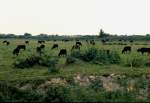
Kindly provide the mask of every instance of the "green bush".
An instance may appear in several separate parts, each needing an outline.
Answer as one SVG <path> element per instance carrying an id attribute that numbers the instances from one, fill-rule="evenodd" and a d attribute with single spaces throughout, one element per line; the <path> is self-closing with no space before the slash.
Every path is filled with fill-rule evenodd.
<path id="1" fill-rule="evenodd" d="M 12 64 L 16 67 L 19 68 L 29 68 L 34 66 L 35 65 L 36 65 L 40 64 L 40 60 L 43 59 L 39 56 L 33 55 L 31 56 L 30 56 L 26 58 L 19 58 Z"/>
<path id="2" fill-rule="evenodd" d="M 25 68 L 29 68 L 32 67 L 36 65 L 39 65 L 44 66 L 49 68 L 49 71 L 55 71 L 56 65 L 58 61 L 58 58 L 52 58 L 51 56 L 45 55 L 40 56 L 38 55 L 31 55 L 33 56 L 29 56 L 26 58 L 22 59 L 18 58 L 13 64 L 16 68 L 23 68 L 21 69 Z"/>
<path id="3" fill-rule="evenodd" d="M 128 92 L 124 90 L 125 91 L 118 90 L 116 91 L 103 91 L 101 95 L 103 95 L 103 97 L 105 101 L 118 102 L 128 102 L 135 101 L 136 100 L 136 96 L 134 92 Z"/>
<path id="4" fill-rule="evenodd" d="M 56 64 L 58 63 L 58 59 L 57 58 L 53 58 L 48 60 L 48 66 L 47 64 L 49 73 L 58 73 L 59 72 L 59 68 L 56 68 Z"/>
<path id="5" fill-rule="evenodd" d="M 143 58 L 137 56 L 133 56 L 129 58 L 128 57 L 125 64 L 126 66 L 135 67 L 140 67 L 144 65 Z"/>
<path id="6" fill-rule="evenodd" d="M 79 51 L 72 51 L 70 55 L 72 57 L 80 59 L 82 58 L 82 53 Z"/>
<path id="7" fill-rule="evenodd" d="M 54 85 L 49 87 L 45 97 L 43 101 L 46 102 L 66 102 L 69 100 L 66 100 L 70 98 L 67 98 L 67 95 L 69 95 L 69 88 L 62 86 L 56 86 Z"/>
<path id="8" fill-rule="evenodd" d="M 66 59 L 66 64 L 72 64 L 76 62 L 76 59 L 74 57 L 68 56 Z"/>
<path id="9" fill-rule="evenodd" d="M 99 96 L 98 96 L 96 92 L 91 89 L 87 88 L 89 87 L 73 86 L 50 86 L 48 90 L 44 99 L 44 102 L 96 102 Z"/>
<path id="10" fill-rule="evenodd" d="M 14 62 L 13 65 L 17 68 L 21 68 L 22 69 L 26 68 L 30 68 L 36 65 L 38 65 L 48 67 L 48 72 L 51 73 L 58 73 L 59 71 L 58 67 L 57 69 L 56 66 L 57 62 L 58 64 L 58 58 L 54 58 L 46 56 L 37 56 L 33 55 L 35 56 L 31 56 L 25 59 L 20 59 Z"/>
<path id="11" fill-rule="evenodd" d="M 106 50 L 99 50 L 96 48 L 90 48 L 89 50 L 88 48 L 85 52 L 81 53 L 79 52 L 81 51 L 76 51 L 71 53 L 71 56 L 77 58 L 78 58 L 86 62 L 92 62 L 96 64 L 116 64 L 120 63 L 121 59 L 119 55 L 116 51 L 112 51 L 108 53 Z"/>
<path id="12" fill-rule="evenodd" d="M 11 85 L 6 84 L 8 83 L 1 82 L 0 85 L 0 102 L 33 102 L 31 101 L 37 102 L 35 101 L 39 102 L 41 100 L 42 96 L 42 95 L 34 91 L 32 91 L 26 90 L 22 91 L 15 87 Z"/>
<path id="13" fill-rule="evenodd" d="M 101 80 L 100 79 L 96 79 L 92 81 L 91 82 L 90 87 L 96 91 L 100 91 L 103 90 L 103 84 Z"/>
<path id="14" fill-rule="evenodd" d="M 145 66 L 146 66 L 150 67 L 150 59 L 146 59 L 145 62 Z"/>
<path id="15" fill-rule="evenodd" d="M 95 48 L 91 48 L 87 50 L 86 50 L 84 54 L 82 56 L 82 60 L 87 61 L 85 62 L 89 62 L 93 60 L 97 55 L 98 50 Z"/>
<path id="16" fill-rule="evenodd" d="M 134 102 L 137 100 L 138 92 L 138 91 L 131 92 L 131 91 L 129 92 L 124 88 L 120 90 L 114 91 L 106 91 L 103 89 L 101 89 L 102 85 L 100 81 L 99 83 L 99 80 L 95 80 L 97 81 L 93 81 L 94 85 L 87 86 L 83 86 L 75 85 L 74 86 L 70 85 L 50 85 L 47 90 L 46 89 L 44 93 L 37 92 L 37 88 L 30 90 L 22 90 L 13 86 L 14 85 L 10 84 L 9 85 L 3 82 L 0 82 L 0 102 Z M 150 97 L 149 94 L 144 101 L 149 101 Z M 146 85 L 148 86 L 147 82 Z"/>
<path id="17" fill-rule="evenodd" d="M 94 60 L 93 61 L 94 63 L 105 64 L 116 64 L 120 63 L 121 59 L 119 55 L 116 51 L 113 51 L 109 53 L 106 52 L 106 50 L 99 50 Z"/>

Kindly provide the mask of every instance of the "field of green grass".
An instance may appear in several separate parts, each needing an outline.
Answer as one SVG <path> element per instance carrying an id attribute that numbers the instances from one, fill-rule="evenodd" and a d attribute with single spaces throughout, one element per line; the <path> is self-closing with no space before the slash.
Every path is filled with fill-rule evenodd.
<path id="1" fill-rule="evenodd" d="M 150 100 L 150 54 L 145 54 L 143 55 L 137 52 L 137 49 L 141 47 L 149 47 L 150 42 L 136 42 L 141 45 L 136 45 L 129 43 L 125 46 L 132 46 L 132 53 L 122 54 L 121 52 L 125 45 L 103 45 L 100 41 L 96 41 L 96 45 L 92 45 L 88 44 L 84 41 L 81 41 L 83 45 L 82 46 L 80 51 L 75 51 L 71 52 L 72 45 L 74 45 L 75 41 L 64 42 L 60 41 L 46 41 L 45 45 L 44 54 L 40 55 L 36 52 L 36 47 L 40 45 L 36 40 L 29 40 L 30 44 L 26 44 L 26 50 L 21 50 L 18 56 L 13 55 L 13 51 L 16 46 L 20 44 L 24 44 L 25 40 L 13 40 L 13 38 L 8 46 L 2 43 L 3 40 L 0 40 L 0 102 L 61 102 L 59 101 L 68 102 L 128 102 L 132 103 L 133 102 L 149 102 Z M 33 60 L 39 58 L 39 55 L 41 60 L 40 64 L 44 63 L 44 66 L 37 64 L 31 67 L 27 65 L 25 61 L 29 59 Z M 67 49 L 67 56 L 58 56 L 59 51 L 64 48 Z M 59 45 L 58 49 L 51 50 L 51 46 L 55 43 Z M 110 50 L 110 54 L 106 54 L 103 50 Z M 19 63 L 20 68 L 15 65 Z M 147 43 L 147 45 L 143 45 L 143 44 Z"/>
<path id="2" fill-rule="evenodd" d="M 15 62 L 17 58 L 26 58 L 30 55 L 36 54 L 36 47 L 39 45 L 36 40 L 30 40 L 29 46 L 27 43 L 26 46 L 26 51 L 22 50 L 19 55 L 18 57 L 13 55 L 12 52 L 15 47 L 19 44 L 24 44 L 24 40 L 9 40 L 11 44 L 7 46 L 1 42 L 4 40 L 1 40 L 0 43 L 0 80 L 16 80 L 33 79 L 52 77 L 63 76 L 61 77 L 72 76 L 79 74 L 88 75 L 94 75 L 113 74 L 124 74 L 134 76 L 134 75 L 149 74 L 150 72 L 150 67 L 148 66 L 138 65 L 134 67 L 134 65 L 132 68 L 132 65 L 126 66 L 126 63 L 130 64 L 130 62 L 132 62 L 134 58 L 139 58 L 137 62 L 141 63 L 141 64 L 146 61 L 150 60 L 150 55 L 146 54 L 142 55 L 136 52 L 137 48 L 144 47 L 149 47 L 150 43 L 146 43 L 149 45 L 133 45 L 130 43 L 127 44 L 132 47 L 132 52 L 129 54 L 121 54 L 121 52 L 124 47 L 124 45 L 102 45 L 102 43 L 98 41 L 96 41 L 96 45 L 94 47 L 100 49 L 107 49 L 115 51 L 120 55 L 121 59 L 121 63 L 119 64 L 112 64 L 100 65 L 82 61 L 83 60 L 79 60 L 73 64 L 65 65 L 66 57 L 59 57 L 58 65 L 57 65 L 61 72 L 53 74 L 49 74 L 48 71 L 47 67 L 40 66 L 36 65 L 34 67 L 21 69 L 16 68 L 13 66 L 14 60 Z M 57 57 L 59 50 L 63 48 L 67 49 L 67 54 L 70 55 L 71 48 L 74 43 L 75 45 L 75 41 L 64 42 L 60 41 L 52 42 L 54 41 L 48 41 L 45 43 L 45 47 L 46 46 L 44 51 L 47 55 L 51 55 L 52 56 Z M 88 44 L 84 41 L 82 41 L 83 45 L 81 48 L 81 52 L 90 48 L 94 46 Z M 54 43 L 58 43 L 59 44 L 59 48 L 57 49 L 51 50 L 51 48 Z M 144 42 L 138 42 L 139 44 L 141 43 L 142 44 Z"/>

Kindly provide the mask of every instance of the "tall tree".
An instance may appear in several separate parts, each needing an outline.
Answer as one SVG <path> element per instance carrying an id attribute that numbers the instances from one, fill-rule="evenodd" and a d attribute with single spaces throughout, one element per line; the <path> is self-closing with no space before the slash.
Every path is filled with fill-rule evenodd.
<path id="1" fill-rule="evenodd" d="M 24 33 L 24 37 L 31 37 L 33 35 L 29 33 Z"/>
<path id="2" fill-rule="evenodd" d="M 106 33 L 101 29 L 100 28 L 99 36 L 100 38 L 104 38 L 110 35 Z"/>

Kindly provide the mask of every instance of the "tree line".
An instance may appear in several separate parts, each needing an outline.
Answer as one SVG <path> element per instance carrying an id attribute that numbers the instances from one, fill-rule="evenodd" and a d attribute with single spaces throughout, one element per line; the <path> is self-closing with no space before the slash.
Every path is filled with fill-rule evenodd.
<path id="1" fill-rule="evenodd" d="M 99 40 L 103 40 L 101 39 L 105 40 L 107 39 L 108 41 L 108 39 L 113 41 L 118 40 L 133 40 L 137 41 L 135 40 L 140 41 L 150 41 L 150 34 L 142 35 L 123 35 L 111 34 L 104 32 L 101 28 L 98 35 L 94 34 L 96 35 L 76 35 L 72 36 L 66 35 L 57 35 L 59 34 L 54 35 L 42 34 L 37 35 L 33 35 L 30 33 L 24 33 L 23 35 L 9 34 L 0 34 L 0 39 L 35 39 L 40 40 L 38 39 L 43 40 L 61 40 L 65 39 L 72 40 L 76 39 L 83 40 L 92 40 L 90 39 Z"/>

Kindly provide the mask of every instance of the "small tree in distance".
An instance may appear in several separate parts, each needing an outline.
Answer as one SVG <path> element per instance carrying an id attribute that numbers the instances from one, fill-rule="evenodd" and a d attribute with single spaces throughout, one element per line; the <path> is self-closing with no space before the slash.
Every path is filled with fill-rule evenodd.
<path id="1" fill-rule="evenodd" d="M 28 33 L 24 33 L 24 35 L 22 35 L 26 38 L 28 38 L 32 37 L 32 34 Z"/>
<path id="2" fill-rule="evenodd" d="M 101 29 L 100 28 L 99 36 L 100 38 L 104 38 L 109 36 L 110 35 L 106 33 Z"/>

